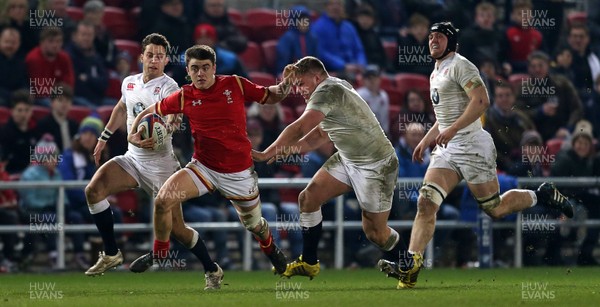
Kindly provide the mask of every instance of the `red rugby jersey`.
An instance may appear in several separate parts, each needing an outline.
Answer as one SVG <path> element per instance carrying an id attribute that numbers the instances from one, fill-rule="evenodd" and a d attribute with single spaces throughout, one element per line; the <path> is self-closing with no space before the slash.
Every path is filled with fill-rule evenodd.
<path id="1" fill-rule="evenodd" d="M 162 116 L 170 114 L 183 113 L 188 117 L 194 142 L 194 152 L 193 157 L 212 170 L 222 173 L 232 173 L 242 171 L 252 166 L 251 151 L 251 144 L 247 136 L 246 123 L 245 101 L 255 101 L 259 103 L 264 103 L 270 93 L 267 88 L 253 83 L 246 79 L 238 76 L 218 75 L 215 79 L 215 83 L 209 88 L 205 90 L 200 90 L 190 84 L 184 85 L 180 91 L 175 92 L 157 104 L 156 113 Z"/>

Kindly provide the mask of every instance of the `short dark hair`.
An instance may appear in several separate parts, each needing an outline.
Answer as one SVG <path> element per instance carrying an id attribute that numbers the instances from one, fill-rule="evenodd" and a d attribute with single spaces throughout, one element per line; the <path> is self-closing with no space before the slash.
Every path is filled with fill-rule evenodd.
<path id="1" fill-rule="evenodd" d="M 511 84 L 502 80 L 498 80 L 495 84 L 494 88 L 494 92 L 497 90 L 495 89 L 504 88 L 509 89 L 511 92 L 512 93 L 514 94 L 514 89 Z"/>
<path id="2" fill-rule="evenodd" d="M 15 108 L 18 104 L 22 103 L 26 104 L 30 106 L 33 105 L 32 99 L 27 90 L 21 89 L 23 90 L 18 90 L 13 92 L 10 97 L 10 104 L 11 108 Z"/>
<path id="3" fill-rule="evenodd" d="M 204 45 L 194 45 L 186 50 L 185 55 L 185 62 L 187 67 L 191 59 L 204 60 L 210 60 L 213 66 L 216 61 L 216 54 L 214 50 L 210 46 Z"/>
<path id="4" fill-rule="evenodd" d="M 165 52 L 168 52 L 170 48 L 170 44 L 166 37 L 160 34 L 156 33 L 151 33 L 146 36 L 142 41 L 142 53 L 144 53 L 147 46 L 151 44 L 161 46 L 165 48 Z"/>
<path id="5" fill-rule="evenodd" d="M 590 30 L 588 26 L 584 24 L 578 23 L 573 23 L 569 28 L 568 34 L 570 35 L 572 30 L 575 29 L 580 29 L 584 31 L 587 36 L 591 35 L 590 34 Z"/>
<path id="6" fill-rule="evenodd" d="M 307 56 L 297 61 L 294 65 L 297 69 L 296 72 L 301 75 L 305 74 L 309 72 L 319 74 L 323 74 L 327 73 L 324 65 L 321 60 L 315 57 L 311 56 Z"/>
<path id="7" fill-rule="evenodd" d="M 41 42 L 45 40 L 50 39 L 57 37 L 64 37 L 64 34 L 61 29 L 57 28 L 50 27 L 44 29 L 40 32 L 39 41 Z"/>
<path id="8" fill-rule="evenodd" d="M 65 83 L 59 83 L 54 86 L 54 87 L 52 91 L 50 92 L 54 93 L 50 96 L 51 100 L 58 99 L 62 97 L 68 99 L 68 100 L 72 100 L 74 96 L 73 88 L 69 85 Z"/>
<path id="9" fill-rule="evenodd" d="M 538 59 L 543 61 L 547 63 L 548 65 L 550 62 L 550 57 L 546 53 L 542 51 L 537 50 L 532 52 L 531 52 L 528 57 L 528 62 L 530 62 L 535 59 Z"/>

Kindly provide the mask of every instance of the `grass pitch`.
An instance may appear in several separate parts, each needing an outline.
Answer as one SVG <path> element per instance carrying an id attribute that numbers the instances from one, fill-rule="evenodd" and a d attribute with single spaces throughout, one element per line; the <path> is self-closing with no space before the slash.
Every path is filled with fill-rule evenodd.
<path id="1" fill-rule="evenodd" d="M 221 290 L 208 292 L 202 290 L 204 283 L 202 272 L 150 272 L 139 274 L 124 272 L 110 272 L 101 277 L 87 277 L 82 273 L 32 274 L 0 275 L 0 306 L 170 306 L 329 306 L 365 306 L 369 307 L 396 306 L 512 306 L 520 305 L 585 306 L 597 306 L 600 302 L 600 267 L 588 268 L 541 268 L 480 270 L 438 269 L 422 271 L 416 288 L 411 290 L 396 290 L 397 281 L 386 277 L 375 269 L 349 270 L 325 269 L 312 281 L 304 277 L 281 279 L 265 271 L 244 272 L 236 271 L 225 272 L 224 283 Z"/>

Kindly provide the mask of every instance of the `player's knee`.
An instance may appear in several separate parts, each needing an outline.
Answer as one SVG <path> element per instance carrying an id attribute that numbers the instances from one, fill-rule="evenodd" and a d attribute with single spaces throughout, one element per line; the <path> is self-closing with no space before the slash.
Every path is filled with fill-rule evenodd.
<path id="1" fill-rule="evenodd" d="M 238 211 L 238 213 L 240 220 L 246 229 L 252 233 L 257 234 L 265 231 L 265 225 L 268 225 L 266 220 L 262 216 L 260 204 L 251 210 L 244 212 Z"/>
<path id="2" fill-rule="evenodd" d="M 93 182 L 92 182 L 86 186 L 84 191 L 88 204 L 94 204 L 99 202 L 106 198 L 102 190 L 98 185 Z"/>
<path id="3" fill-rule="evenodd" d="M 159 193 L 155 199 L 154 205 L 156 214 L 157 213 L 165 213 L 170 211 L 173 205 L 174 205 L 178 202 L 169 198 L 163 196 Z"/>
<path id="4" fill-rule="evenodd" d="M 419 215 L 431 217 L 435 215 L 439 209 L 439 205 L 433 202 L 429 199 L 423 197 L 419 197 L 417 204 L 417 214 Z"/>
<path id="5" fill-rule="evenodd" d="M 480 208 L 488 215 L 494 219 L 498 219 L 502 218 L 507 215 L 497 209 L 501 202 L 501 198 L 498 192 L 492 194 L 494 195 L 478 198 L 476 199 Z"/>
<path id="6" fill-rule="evenodd" d="M 313 193 L 305 189 L 299 195 L 298 201 L 299 207 L 299 211 L 302 212 L 312 212 L 316 210 L 320 207 L 320 203 L 316 202 L 314 196 L 313 198 Z"/>

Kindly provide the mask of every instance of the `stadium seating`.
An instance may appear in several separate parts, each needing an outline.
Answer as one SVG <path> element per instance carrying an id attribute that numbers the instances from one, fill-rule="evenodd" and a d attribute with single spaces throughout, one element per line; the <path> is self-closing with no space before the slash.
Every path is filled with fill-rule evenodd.
<path id="1" fill-rule="evenodd" d="M 551 139 L 546 142 L 546 146 L 548 149 L 547 154 L 550 155 L 557 155 L 561 148 L 563 143 L 563 139 L 553 138 L 555 139 Z"/>
<path id="2" fill-rule="evenodd" d="M 109 85 L 105 93 L 106 96 L 110 98 L 116 99 L 120 99 L 121 97 L 121 83 L 122 83 L 120 79 L 114 77 L 110 77 L 109 80 Z"/>
<path id="3" fill-rule="evenodd" d="M 83 106 L 72 105 L 67 115 L 68 118 L 77 122 L 78 123 L 80 123 L 85 117 L 89 116 L 92 112 L 90 108 Z"/>
<path id="4" fill-rule="evenodd" d="M 43 118 L 47 116 L 51 113 L 50 108 L 41 106 L 32 106 L 32 113 L 31 120 L 35 122 L 36 122 Z"/>
<path id="5" fill-rule="evenodd" d="M 396 42 L 392 41 L 383 41 L 383 45 L 386 55 L 387 59 L 393 63 L 397 62 L 398 54 L 398 46 Z"/>
<path id="6" fill-rule="evenodd" d="M 116 39 L 115 44 L 116 48 L 120 51 L 126 51 L 130 54 L 131 58 L 131 64 L 130 62 L 132 72 L 138 72 L 138 62 L 139 56 L 142 52 L 141 45 L 136 41 L 120 39 Z"/>
<path id="7" fill-rule="evenodd" d="M 276 84 L 276 80 L 274 76 L 268 73 L 253 71 L 249 73 L 249 79 L 253 82 L 260 85 L 265 86 L 269 86 L 274 85 Z"/>
<path id="8" fill-rule="evenodd" d="M 508 81 L 511 85 L 513 87 L 513 91 L 517 94 L 520 90 L 524 79 L 530 78 L 531 77 L 527 74 L 520 73 L 518 74 L 513 74 L 508 77 Z"/>
<path id="9" fill-rule="evenodd" d="M 248 45 L 245 51 L 240 54 L 239 58 L 244 66 L 248 71 L 259 71 L 263 70 L 264 66 L 264 62 L 262 52 L 260 47 L 257 43 L 253 42 L 248 42 Z"/>
<path id="10" fill-rule="evenodd" d="M 395 89 L 399 91 L 402 95 L 403 98 L 409 89 L 415 89 L 419 91 L 424 98 L 429 97 L 429 91 L 430 93 L 429 85 L 429 81 L 427 77 L 423 75 L 411 73 L 401 73 L 394 76 L 395 84 Z"/>
<path id="11" fill-rule="evenodd" d="M 105 124 L 107 123 L 109 119 L 114 107 L 112 106 L 101 106 L 97 108 L 96 111 Z"/>
<path id="12" fill-rule="evenodd" d="M 67 7 L 66 10 L 67 13 L 70 18 L 75 21 L 79 21 L 83 19 L 84 14 L 82 9 L 78 7 Z"/>
<path id="13" fill-rule="evenodd" d="M 278 25 L 278 18 L 282 20 L 283 17 L 278 17 L 276 11 L 272 9 L 262 8 L 253 8 L 255 9 L 250 9 L 245 12 L 245 17 L 246 25 L 251 28 L 249 39 L 255 42 L 262 42 L 267 40 L 278 39 L 289 28 L 280 21 Z"/>
<path id="14" fill-rule="evenodd" d="M 288 125 L 294 121 L 295 121 L 296 118 L 295 111 L 291 108 L 287 106 L 283 106 L 282 104 L 281 108 L 284 115 L 283 121 L 285 125 Z"/>
<path id="15" fill-rule="evenodd" d="M 391 90 L 395 89 L 394 79 L 391 77 L 385 74 L 382 74 L 381 77 L 380 87 L 385 90 Z"/>
<path id="16" fill-rule="evenodd" d="M 232 8 L 228 8 L 227 11 L 229 19 L 234 25 L 244 24 L 244 16 L 239 10 Z"/>
<path id="17" fill-rule="evenodd" d="M 391 88 L 393 89 L 390 89 L 386 90 L 386 94 L 387 93 L 389 98 L 390 106 L 394 106 L 401 107 L 404 103 L 404 93 L 396 89 Z"/>
<path id="18" fill-rule="evenodd" d="M 276 40 L 269 40 L 261 43 L 262 51 L 264 56 L 265 62 L 266 67 L 269 72 L 274 72 L 277 74 L 282 72 L 276 72 L 277 52 L 277 47 L 278 41 Z"/>
<path id="19" fill-rule="evenodd" d="M 6 124 L 10 118 L 11 116 L 11 110 L 5 107 L 0 107 L 0 126 Z"/>
<path id="20" fill-rule="evenodd" d="M 579 24 L 586 25 L 587 23 L 587 12 L 575 11 L 577 12 L 571 12 L 571 13 L 567 15 L 567 21 L 569 26 L 571 26 L 575 24 Z"/>
<path id="21" fill-rule="evenodd" d="M 106 7 L 104 12 L 103 21 L 109 32 L 117 39 L 132 39 L 136 37 L 137 31 L 137 25 L 134 19 L 123 9 L 115 7 Z"/>

